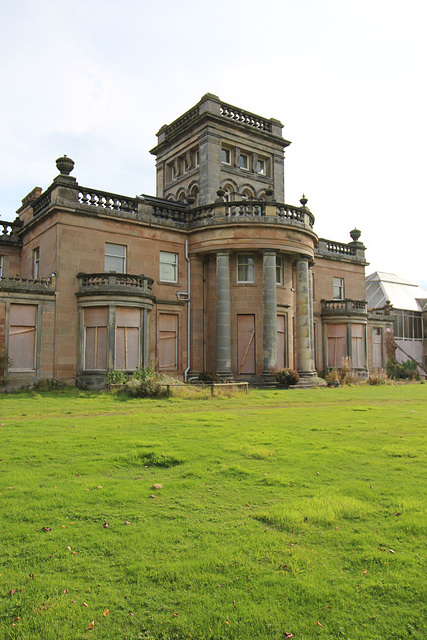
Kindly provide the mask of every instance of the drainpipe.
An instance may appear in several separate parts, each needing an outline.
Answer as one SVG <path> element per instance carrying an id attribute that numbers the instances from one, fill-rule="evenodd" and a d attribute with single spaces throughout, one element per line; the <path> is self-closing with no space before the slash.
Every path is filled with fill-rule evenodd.
<path id="1" fill-rule="evenodd" d="M 180 291 L 176 293 L 178 300 L 185 300 L 187 303 L 187 367 L 184 372 L 184 382 L 187 382 L 188 374 L 190 367 L 190 316 L 191 308 L 190 289 L 191 281 L 190 260 L 188 254 L 188 242 L 186 239 L 185 244 L 185 258 L 187 262 L 187 292 Z"/>
<path id="2" fill-rule="evenodd" d="M 185 244 L 185 256 L 187 263 L 187 291 L 188 295 L 187 302 L 187 367 L 184 373 L 184 382 L 187 382 L 187 378 L 190 367 L 190 314 L 191 306 L 190 287 L 191 281 L 190 260 L 188 254 L 188 242 L 186 239 Z"/>

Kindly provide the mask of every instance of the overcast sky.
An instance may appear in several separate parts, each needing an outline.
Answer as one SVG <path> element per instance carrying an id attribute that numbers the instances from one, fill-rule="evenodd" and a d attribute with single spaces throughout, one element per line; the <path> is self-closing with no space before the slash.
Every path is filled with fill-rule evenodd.
<path id="1" fill-rule="evenodd" d="M 12 221 L 22 198 L 35 186 L 47 188 L 57 173 L 54 159 L 66 153 L 76 164 L 73 174 L 81 185 L 131 196 L 156 193 L 154 158 L 148 152 L 156 143 L 155 132 L 195 104 L 208 91 L 225 101 L 266 117 L 276 117 L 285 125 L 283 135 L 293 143 L 286 151 L 286 203 L 297 205 L 303 191 L 316 218 L 315 230 L 320 237 L 348 243 L 350 229 L 360 228 L 370 264 L 367 274 L 377 270 L 395 273 L 427 288 L 426 250 L 427 212 L 427 134 L 426 43 L 427 3 L 423 0 L 262 0 L 204 2 L 191 0 L 0 0 L 0 218 Z"/>

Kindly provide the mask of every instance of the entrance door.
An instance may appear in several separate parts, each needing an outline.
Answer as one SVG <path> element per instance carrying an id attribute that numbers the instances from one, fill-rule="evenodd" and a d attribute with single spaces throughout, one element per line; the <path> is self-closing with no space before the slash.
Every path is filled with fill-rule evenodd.
<path id="1" fill-rule="evenodd" d="M 279 369 L 285 368 L 287 365 L 288 356 L 287 358 L 287 316 L 283 315 L 279 315 L 277 318 L 277 332 L 278 358 L 277 365 Z"/>
<path id="2" fill-rule="evenodd" d="M 253 374 L 256 372 L 255 361 L 255 316 L 252 314 L 237 315 L 238 347 L 237 351 L 238 361 L 238 374 Z"/>

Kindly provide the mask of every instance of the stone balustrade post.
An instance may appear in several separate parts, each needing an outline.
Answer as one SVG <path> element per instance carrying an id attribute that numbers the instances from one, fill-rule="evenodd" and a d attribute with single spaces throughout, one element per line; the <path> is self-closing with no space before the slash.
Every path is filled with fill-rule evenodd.
<path id="1" fill-rule="evenodd" d="M 263 375 L 270 375 L 271 369 L 277 365 L 277 354 L 278 350 L 277 339 L 277 297 L 276 274 L 276 252 L 273 250 L 264 250 L 263 253 Z"/>
<path id="2" fill-rule="evenodd" d="M 229 251 L 219 251 L 216 255 L 216 291 L 217 295 L 216 310 L 216 369 L 219 374 L 224 377 L 231 377 L 231 312 L 230 289 L 230 276 L 229 255 Z"/>

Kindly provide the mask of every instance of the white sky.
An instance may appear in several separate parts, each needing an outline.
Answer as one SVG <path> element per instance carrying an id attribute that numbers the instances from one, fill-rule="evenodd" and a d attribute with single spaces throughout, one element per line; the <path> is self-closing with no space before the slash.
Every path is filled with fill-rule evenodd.
<path id="1" fill-rule="evenodd" d="M 22 198 L 35 186 L 47 188 L 57 173 L 54 159 L 66 153 L 76 164 L 73 174 L 81 185 L 131 196 L 142 193 L 155 194 L 154 157 L 147 152 L 156 144 L 155 132 L 195 104 L 207 91 L 218 95 L 222 100 L 266 117 L 277 117 L 285 126 L 283 136 L 293 142 L 286 152 L 286 203 L 297 205 L 303 191 L 316 218 L 315 230 L 319 236 L 343 242 L 350 242 L 349 231 L 356 226 L 361 230 L 370 263 L 366 273 L 377 271 L 393 272 L 427 288 L 425 261 L 426 231 L 427 120 L 426 43 L 427 3 L 423 0 L 262 0 L 204 2 L 191 0 L 0 0 L 0 218 L 12 221 Z"/>

